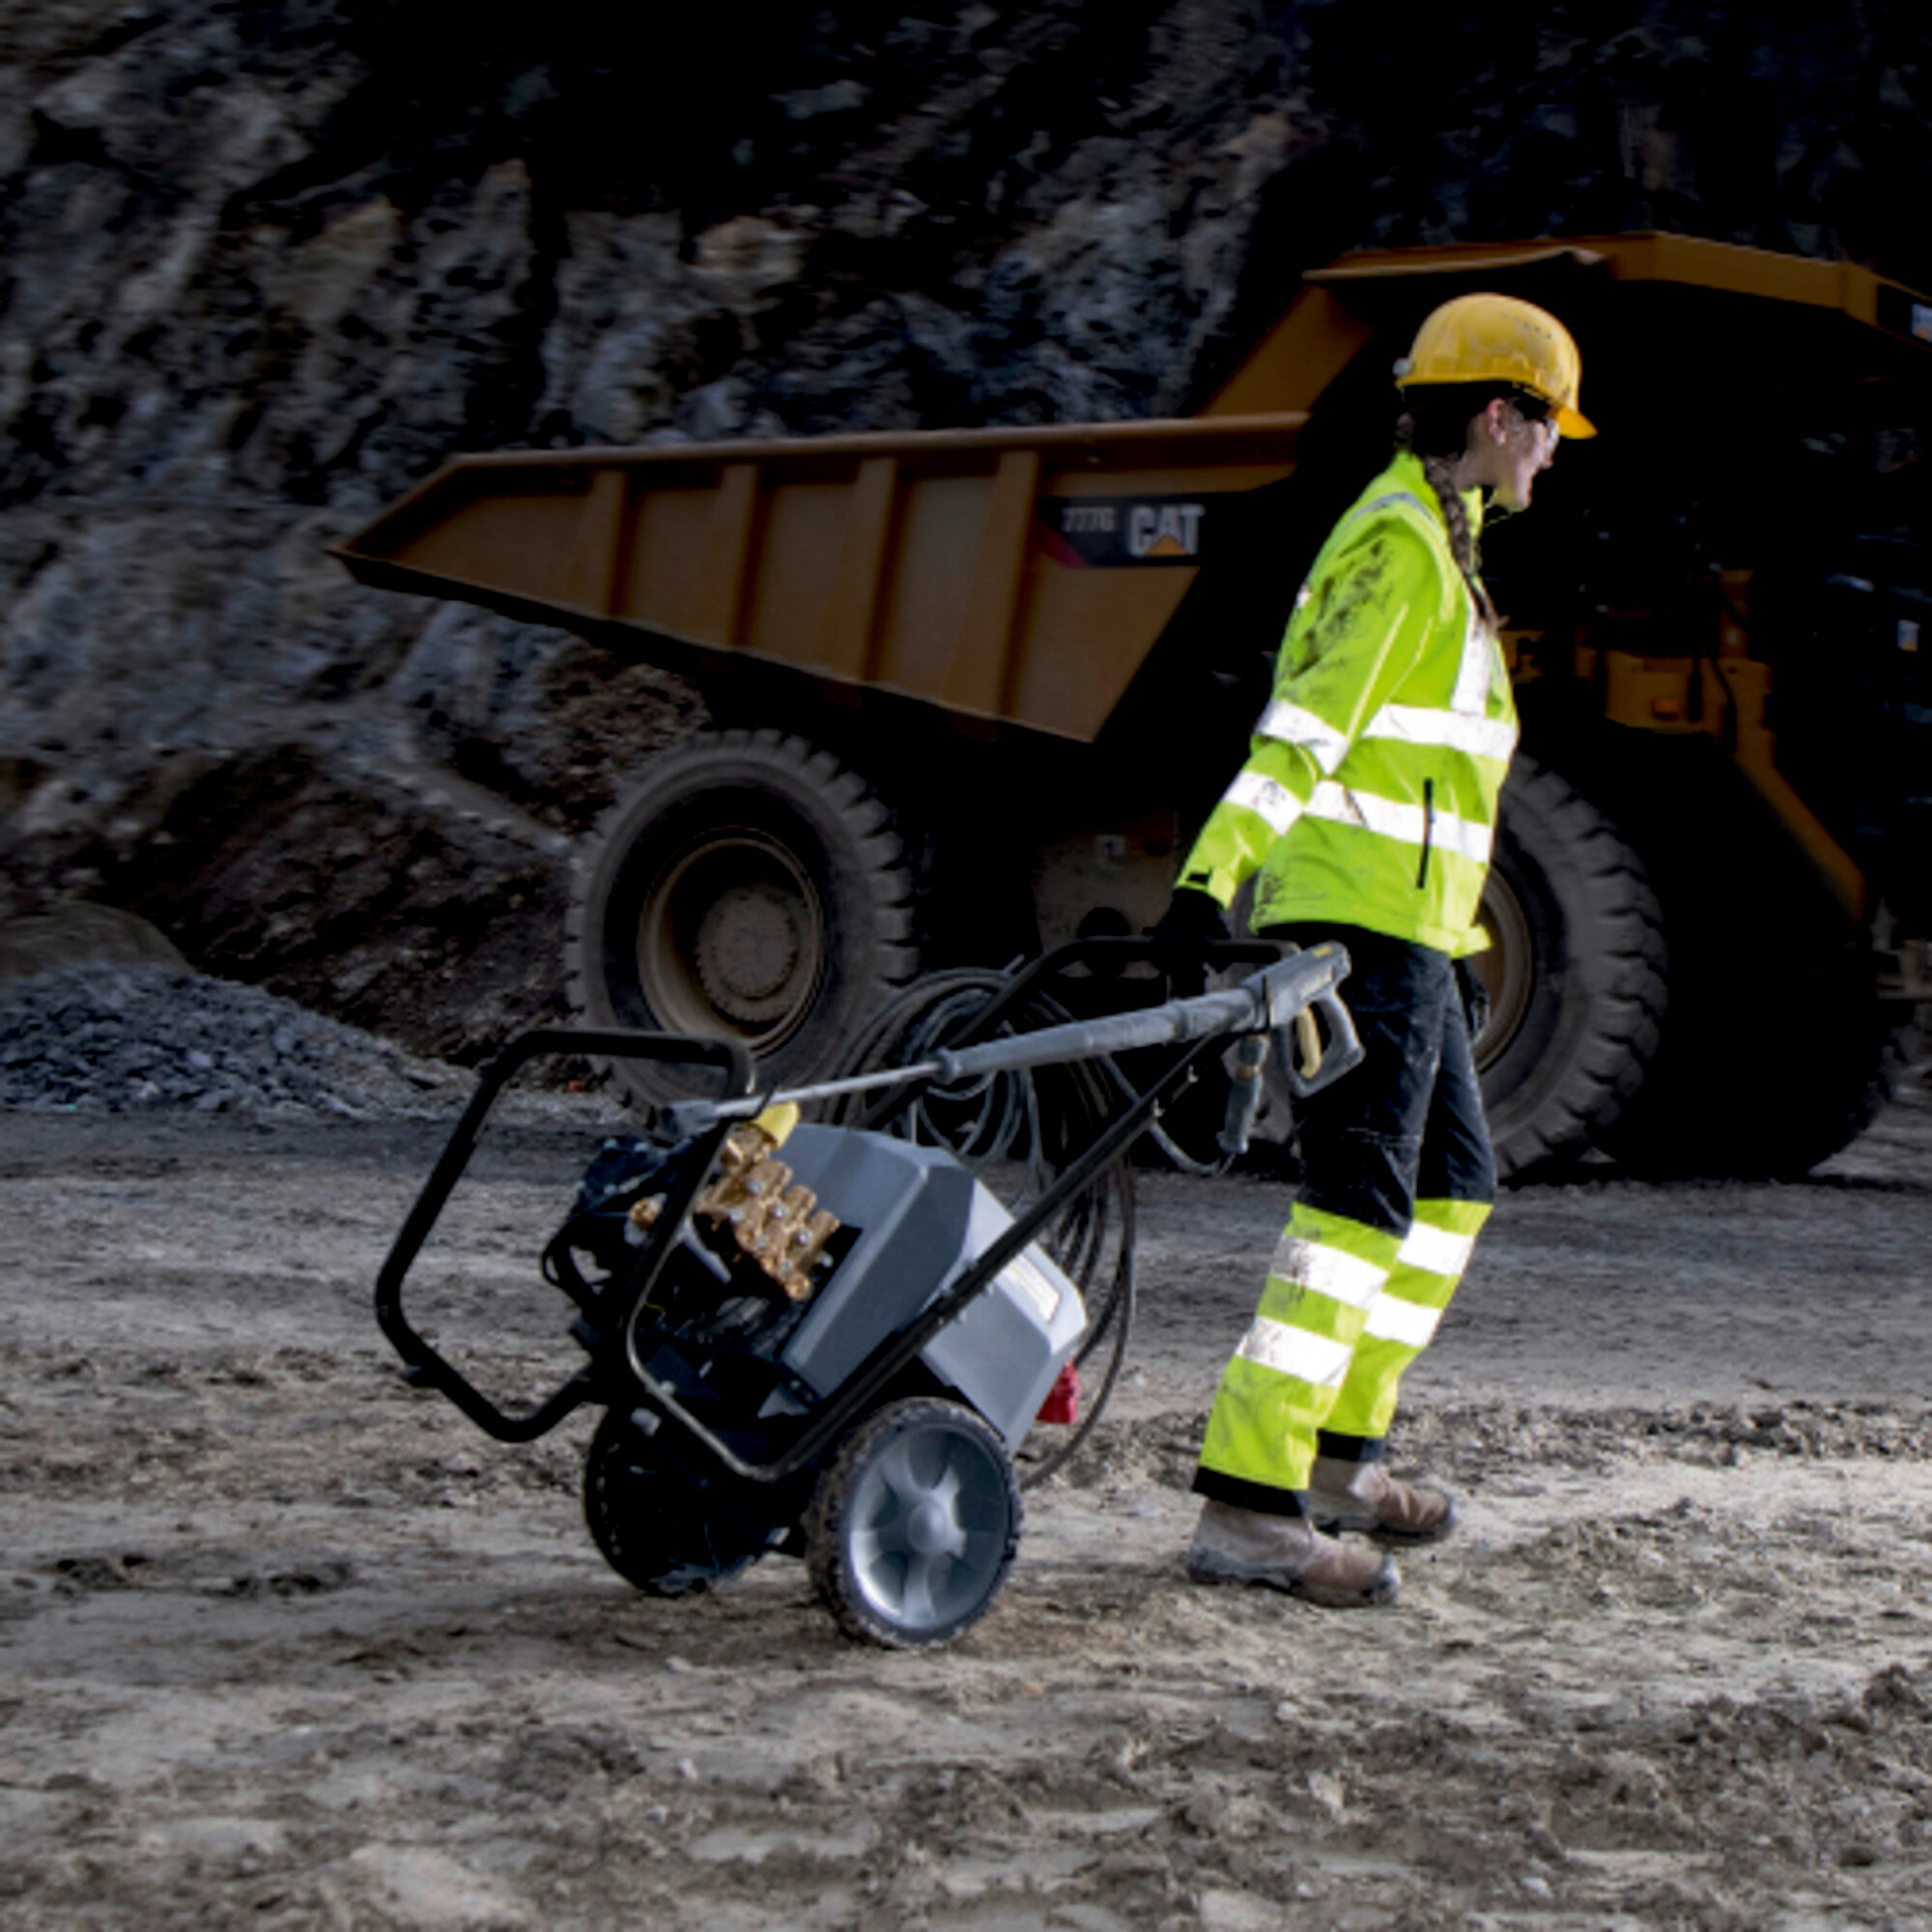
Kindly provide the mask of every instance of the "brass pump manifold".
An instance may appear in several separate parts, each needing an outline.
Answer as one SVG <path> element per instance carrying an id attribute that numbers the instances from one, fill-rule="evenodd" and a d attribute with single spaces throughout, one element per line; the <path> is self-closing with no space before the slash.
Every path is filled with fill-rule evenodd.
<path id="1" fill-rule="evenodd" d="M 774 1156 L 780 1141 L 765 1127 L 753 1122 L 732 1130 L 721 1154 L 719 1172 L 699 1196 L 693 1211 L 714 1224 L 725 1224 L 740 1249 L 795 1303 L 807 1299 L 812 1292 L 811 1272 L 841 1224 L 837 1214 L 817 1208 L 814 1191 L 792 1183 L 792 1170 Z"/>

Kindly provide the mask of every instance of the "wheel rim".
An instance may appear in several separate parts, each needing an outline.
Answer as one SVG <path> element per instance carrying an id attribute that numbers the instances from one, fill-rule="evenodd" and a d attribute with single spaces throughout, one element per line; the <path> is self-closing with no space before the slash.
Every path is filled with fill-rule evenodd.
<path id="1" fill-rule="evenodd" d="M 827 960 L 826 923 L 820 895 L 806 866 L 780 840 L 754 830 L 716 834 L 681 856 L 648 890 L 639 910 L 637 956 L 640 988 L 651 1012 L 671 1031 L 733 1034 L 768 1053 L 792 1036 L 808 1016 L 824 981 Z"/>
<path id="2" fill-rule="evenodd" d="M 878 1616 L 906 1633 L 940 1630 L 975 1610 L 998 1584 L 1007 1553 L 1009 1511 L 1007 1473 L 991 1448 L 961 1431 L 933 1424 L 890 1439 L 855 1485 L 846 1541 L 851 1573 L 859 1591 Z"/>
<path id="3" fill-rule="evenodd" d="M 1497 1061 L 1519 1031 L 1529 1009 L 1535 979 L 1534 942 L 1529 920 L 1514 888 L 1494 867 L 1486 878 L 1477 922 L 1491 943 L 1469 960 L 1489 996 L 1490 1009 L 1472 1044 L 1474 1062 L 1480 1074 Z"/>

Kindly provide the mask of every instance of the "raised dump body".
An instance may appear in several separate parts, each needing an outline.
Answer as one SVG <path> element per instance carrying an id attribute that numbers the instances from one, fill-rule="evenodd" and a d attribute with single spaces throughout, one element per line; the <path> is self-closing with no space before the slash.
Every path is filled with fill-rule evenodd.
<path id="1" fill-rule="evenodd" d="M 949 432 L 462 456 L 338 552 L 362 582 L 472 600 L 589 634 L 613 625 L 649 635 L 653 657 L 680 657 L 703 675 L 722 674 L 738 656 L 851 691 L 892 693 L 971 719 L 1085 741 L 1095 738 L 1175 613 L 1214 539 L 1216 503 L 1290 474 L 1299 415 L 1261 415 L 1008 431 Z"/>
<path id="2" fill-rule="evenodd" d="M 337 553 L 362 582 L 471 601 L 583 634 L 694 675 L 722 729 L 651 764 L 582 867 L 571 942 L 575 994 L 592 1018 L 737 1033 L 787 1079 L 822 1065 L 894 983 L 933 963 L 998 963 L 1074 932 L 1147 924 L 1164 903 L 1181 840 L 1239 759 L 1296 582 L 1326 523 L 1379 462 L 1393 412 L 1388 371 L 1423 313 L 1454 293 L 1495 287 L 1551 306 L 1578 335 L 1595 443 L 1565 446 L 1529 517 L 1487 539 L 1526 728 L 1485 906 L 1492 1009 L 1477 1046 L 1504 1169 L 1523 1173 L 1603 1146 L 1656 1167 L 1797 1172 L 1842 1144 L 1873 1111 L 1897 1024 L 1927 992 L 1922 941 L 1932 930 L 1932 694 L 1917 628 L 1932 598 L 1922 533 L 1932 303 L 1863 270 L 1663 235 L 1350 255 L 1320 270 L 1198 416 L 1186 420 L 460 456 Z"/>

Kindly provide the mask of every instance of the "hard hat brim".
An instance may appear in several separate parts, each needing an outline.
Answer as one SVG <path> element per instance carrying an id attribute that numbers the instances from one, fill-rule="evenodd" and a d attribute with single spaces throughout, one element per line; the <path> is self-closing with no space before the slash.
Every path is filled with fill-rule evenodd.
<path id="1" fill-rule="evenodd" d="M 1598 434 L 1596 427 L 1577 410 L 1565 405 L 1558 405 L 1554 411 L 1554 419 L 1560 436 L 1566 439 L 1578 440 L 1593 438 Z"/>

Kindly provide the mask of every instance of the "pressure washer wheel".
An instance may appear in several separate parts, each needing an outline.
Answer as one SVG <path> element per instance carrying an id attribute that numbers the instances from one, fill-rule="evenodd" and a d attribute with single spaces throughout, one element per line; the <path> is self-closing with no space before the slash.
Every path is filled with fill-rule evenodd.
<path id="1" fill-rule="evenodd" d="M 895 1649 L 942 1646 L 964 1633 L 983 1615 L 999 1592 L 1017 1549 L 1023 1513 L 1018 1486 L 1002 1438 L 978 1413 L 953 1401 L 921 1397 L 892 1403 L 874 1413 L 845 1440 L 820 1476 L 806 1521 L 807 1564 L 817 1590 L 846 1633 Z"/>
<path id="2" fill-rule="evenodd" d="M 593 1540 L 611 1568 L 639 1590 L 660 1598 L 692 1595 L 739 1573 L 761 1553 L 766 1545 L 706 1515 L 703 1492 L 693 1490 L 679 1472 L 667 1468 L 647 1436 L 615 1408 L 606 1412 L 587 1450 L 582 1486 L 583 1513 Z"/>

